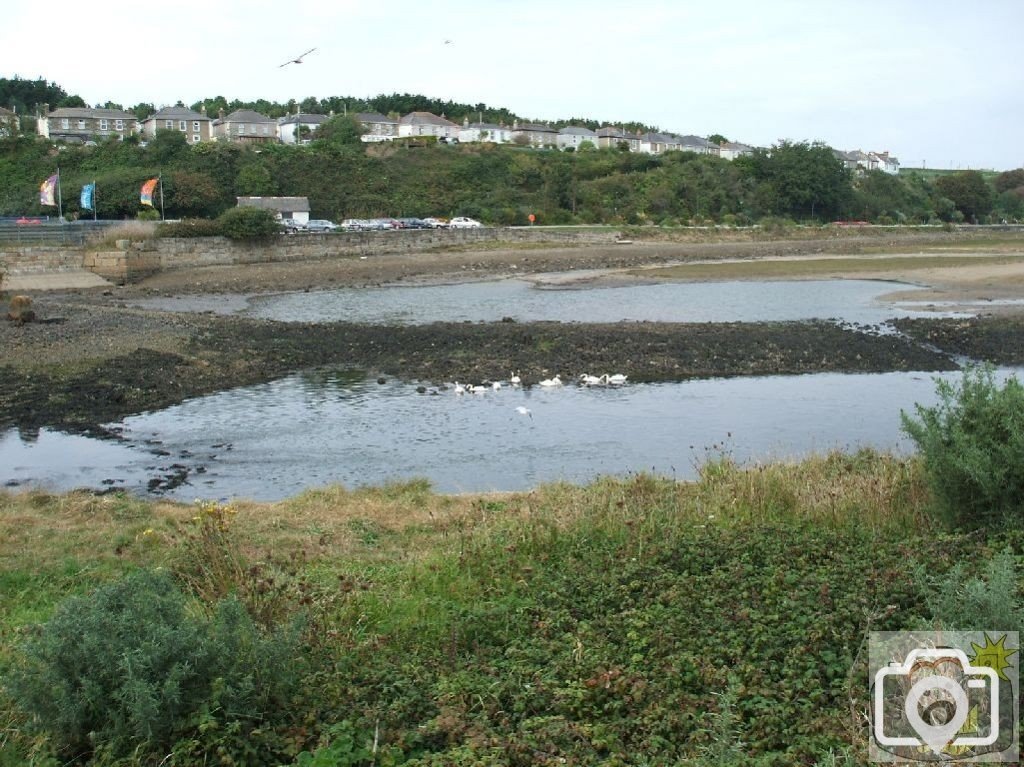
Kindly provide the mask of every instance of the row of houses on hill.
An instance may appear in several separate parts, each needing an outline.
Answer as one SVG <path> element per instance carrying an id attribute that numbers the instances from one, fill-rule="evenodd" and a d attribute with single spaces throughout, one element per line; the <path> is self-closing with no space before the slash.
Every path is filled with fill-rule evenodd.
<path id="1" fill-rule="evenodd" d="M 363 142 L 373 143 L 420 137 L 433 137 L 443 142 L 513 144 L 542 148 L 579 150 L 585 143 L 598 148 L 624 148 L 631 152 L 658 154 L 670 151 L 682 151 L 732 160 L 752 152 L 754 147 L 738 142 L 715 143 L 699 136 L 657 132 L 628 132 L 619 127 L 607 126 L 595 130 L 582 126 L 555 128 L 545 124 L 514 122 L 510 125 L 465 120 L 460 124 L 429 112 L 416 111 L 397 118 L 377 113 L 359 113 L 352 115 L 364 128 Z M 222 112 L 212 119 L 203 108 L 199 112 L 180 105 L 163 108 L 141 121 L 133 114 L 124 110 L 93 108 L 61 108 L 41 114 L 37 120 L 37 133 L 48 139 L 79 143 L 136 134 L 152 139 L 160 129 L 178 131 L 191 143 L 218 141 L 250 144 L 263 143 L 305 144 L 332 115 L 298 113 L 275 119 L 252 110 L 238 110 L 226 115 Z M 887 152 L 834 152 L 845 166 L 854 170 L 882 170 L 888 173 L 898 173 L 899 161 Z M 3 109 L 0 113 L 0 130 L 5 121 Z"/>

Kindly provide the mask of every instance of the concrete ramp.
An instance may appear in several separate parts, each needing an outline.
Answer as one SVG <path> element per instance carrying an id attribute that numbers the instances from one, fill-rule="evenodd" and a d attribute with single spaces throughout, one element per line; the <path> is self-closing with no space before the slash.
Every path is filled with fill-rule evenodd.
<path id="1" fill-rule="evenodd" d="M 6 273 L 0 285 L 5 292 L 47 291 L 84 288 L 111 287 L 112 283 L 96 274 L 84 269 L 71 269 L 56 271 L 44 272 Z"/>

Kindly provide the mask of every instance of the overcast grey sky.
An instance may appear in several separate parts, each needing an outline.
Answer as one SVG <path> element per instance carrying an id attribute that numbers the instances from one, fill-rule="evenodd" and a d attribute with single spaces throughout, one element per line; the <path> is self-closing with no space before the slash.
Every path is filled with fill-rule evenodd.
<path id="1" fill-rule="evenodd" d="M 563 0 L 381 1 L 349 0 L 286 2 L 224 0 L 195 4 L 92 5 L 52 0 L 7 8 L 0 36 L 0 76 L 44 77 L 91 102 L 186 104 L 217 95 L 244 100 L 413 93 L 471 103 L 484 102 L 538 120 L 581 116 L 610 122 L 635 120 L 684 134 L 723 134 L 730 139 L 767 147 L 780 139 L 820 140 L 840 149 L 889 150 L 906 166 L 1007 169 L 1024 166 L 1024 69 L 1020 56 L 1024 27 L 1024 0 L 978 0 L 968 3 L 939 0 L 736 0 L 726 3 L 656 0 Z M 315 46 L 302 65 L 277 65 Z"/>

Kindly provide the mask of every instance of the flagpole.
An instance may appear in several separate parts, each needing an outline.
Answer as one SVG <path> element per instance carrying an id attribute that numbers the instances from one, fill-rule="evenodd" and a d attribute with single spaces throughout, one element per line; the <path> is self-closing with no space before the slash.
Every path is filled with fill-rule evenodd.
<path id="1" fill-rule="evenodd" d="M 59 220 L 62 225 L 64 221 L 62 210 L 62 197 L 60 173 L 59 166 L 57 168 L 57 196 Z"/>
<path id="2" fill-rule="evenodd" d="M 165 221 L 164 206 L 164 197 L 162 183 L 162 172 L 158 176 L 158 183 L 160 190 L 161 214 L 161 221 Z"/>
<path id="3" fill-rule="evenodd" d="M 94 223 L 97 219 L 98 194 L 98 190 L 97 186 L 96 181 L 94 178 L 92 194 L 92 198 L 94 218 Z"/>

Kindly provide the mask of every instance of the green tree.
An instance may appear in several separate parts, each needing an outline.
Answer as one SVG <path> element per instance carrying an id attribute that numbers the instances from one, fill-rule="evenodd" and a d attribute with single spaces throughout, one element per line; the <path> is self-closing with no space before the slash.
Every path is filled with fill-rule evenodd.
<path id="1" fill-rule="evenodd" d="M 236 192 L 240 196 L 269 196 L 275 194 L 273 179 L 269 170 L 262 164 L 256 160 L 250 160 L 240 168 L 235 183 Z"/>
<path id="2" fill-rule="evenodd" d="M 728 139 L 724 135 L 715 133 L 707 137 L 707 140 L 716 144 L 721 145 L 728 142 Z"/>
<path id="3" fill-rule="evenodd" d="M 806 218 L 827 219 L 839 216 L 849 203 L 852 189 L 849 173 L 827 145 L 818 143 L 782 141 L 770 150 L 757 150 L 750 155 L 737 160 L 738 167 L 749 173 L 754 180 L 765 187 L 758 195 L 761 204 L 769 208 L 766 212 L 798 219 Z"/>
<path id="4" fill-rule="evenodd" d="M 171 218 L 195 217 L 214 218 L 219 211 L 219 191 L 215 183 L 208 175 L 190 171 L 176 170 L 165 176 L 165 200 L 167 215 Z"/>
<path id="5" fill-rule="evenodd" d="M 945 197 L 952 201 L 956 207 L 968 221 L 977 222 L 981 216 L 985 215 L 991 211 L 994 203 L 993 193 L 980 172 L 969 170 L 939 177 L 935 182 L 936 189 Z"/>
<path id="6" fill-rule="evenodd" d="M 993 183 L 996 192 L 1002 193 L 1008 191 L 1018 189 L 1024 189 L 1024 169 L 1015 169 L 998 174 Z"/>
<path id="7" fill-rule="evenodd" d="M 324 123 L 316 130 L 315 137 L 318 143 L 335 147 L 358 147 L 362 146 L 361 137 L 366 130 L 353 116 L 343 115 L 337 115 Z"/>
<path id="8" fill-rule="evenodd" d="M 191 150 L 186 135 L 179 130 L 157 129 L 155 136 L 147 143 L 146 152 L 152 162 L 160 166 L 166 166 L 179 160 Z"/>

